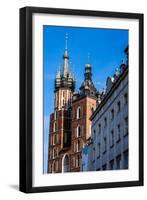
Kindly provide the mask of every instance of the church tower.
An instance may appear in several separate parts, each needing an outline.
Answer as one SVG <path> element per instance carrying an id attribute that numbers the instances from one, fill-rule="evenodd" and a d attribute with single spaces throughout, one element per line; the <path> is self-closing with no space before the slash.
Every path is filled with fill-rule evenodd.
<path id="1" fill-rule="evenodd" d="M 93 83 L 92 78 L 92 67 L 89 63 L 85 65 L 84 78 L 84 80 L 80 88 L 80 92 L 78 94 L 74 94 L 72 104 L 72 126 L 71 124 L 72 130 L 71 149 L 71 158 L 70 171 L 74 172 L 78 172 L 81 171 L 81 164 L 82 152 L 81 154 L 82 149 L 87 142 L 88 144 L 91 134 L 91 124 L 90 117 L 95 109 L 96 107 L 97 91 Z"/>
<path id="2" fill-rule="evenodd" d="M 68 150 L 70 148 L 71 142 L 71 106 L 73 93 L 75 89 L 75 80 L 72 73 L 69 68 L 69 58 L 67 46 L 68 38 L 67 34 L 66 36 L 66 42 L 65 51 L 63 57 L 63 66 L 61 72 L 59 69 L 56 75 L 55 81 L 54 98 L 54 111 L 55 112 L 50 115 L 49 140 L 49 154 L 48 171 L 49 173 L 53 173 L 62 172 L 62 162 L 63 152 Z"/>

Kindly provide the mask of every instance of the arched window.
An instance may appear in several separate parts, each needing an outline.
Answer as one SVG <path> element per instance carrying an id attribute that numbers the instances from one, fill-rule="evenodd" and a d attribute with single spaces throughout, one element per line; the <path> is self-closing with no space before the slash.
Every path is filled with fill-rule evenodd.
<path id="1" fill-rule="evenodd" d="M 67 154 L 63 156 L 62 163 L 62 172 L 69 172 L 70 168 L 69 167 L 69 156 Z"/>
<path id="2" fill-rule="evenodd" d="M 81 107 L 78 107 L 77 110 L 77 119 L 81 118 Z"/>
<path id="3" fill-rule="evenodd" d="M 53 131 L 54 133 L 57 129 L 57 123 L 55 121 L 53 127 Z"/>
<path id="4" fill-rule="evenodd" d="M 56 149 L 54 148 L 52 152 L 53 152 L 53 159 L 56 158 Z"/>
<path id="5" fill-rule="evenodd" d="M 80 141 L 78 139 L 77 146 L 77 152 L 81 151 L 80 150 Z"/>
<path id="6" fill-rule="evenodd" d="M 55 160 L 52 165 L 52 173 L 55 173 L 56 171 L 56 169 Z"/>
<path id="7" fill-rule="evenodd" d="M 77 137 L 80 137 L 81 135 L 81 128 L 79 124 L 77 127 Z"/>

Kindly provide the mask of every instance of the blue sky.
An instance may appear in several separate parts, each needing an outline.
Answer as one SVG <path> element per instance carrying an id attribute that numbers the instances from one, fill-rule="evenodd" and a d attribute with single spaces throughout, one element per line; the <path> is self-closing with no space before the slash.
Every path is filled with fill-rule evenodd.
<path id="1" fill-rule="evenodd" d="M 119 68 L 121 62 L 125 57 L 123 50 L 128 44 L 128 36 L 129 32 L 126 30 L 104 29 L 92 28 L 68 27 L 52 26 L 44 26 L 43 31 L 44 39 L 43 43 L 44 65 L 44 172 L 48 171 L 47 170 L 48 144 L 49 120 L 49 115 L 53 112 L 54 98 L 54 79 L 58 68 L 62 69 L 63 61 L 63 55 L 65 48 L 65 36 L 68 32 L 68 46 L 69 62 L 71 70 L 74 72 L 76 79 L 76 89 L 79 88 L 84 78 L 84 70 L 85 64 L 89 61 L 92 65 L 93 81 L 97 89 L 102 90 L 105 86 L 107 77 L 113 75 L 116 68 Z"/>

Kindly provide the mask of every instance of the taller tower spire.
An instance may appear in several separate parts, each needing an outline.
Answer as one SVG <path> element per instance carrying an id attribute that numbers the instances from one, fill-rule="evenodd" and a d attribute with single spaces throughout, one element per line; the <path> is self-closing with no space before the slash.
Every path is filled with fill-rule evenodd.
<path id="1" fill-rule="evenodd" d="M 72 73 L 69 68 L 69 63 L 68 48 L 68 35 L 66 32 L 65 43 L 65 50 L 63 56 L 63 67 L 61 73 L 59 72 L 58 71 L 56 76 L 55 83 L 55 91 L 59 90 L 60 88 L 64 88 L 69 89 L 73 92 L 75 88 L 75 82 L 74 77 Z"/>
<path id="2" fill-rule="evenodd" d="M 65 40 L 66 38 L 65 43 L 65 50 L 67 50 L 68 46 L 68 33 L 66 33 L 66 37 Z"/>
<path id="3" fill-rule="evenodd" d="M 68 62 L 69 58 L 68 53 L 67 47 L 68 49 L 68 35 L 66 32 L 65 43 L 65 51 L 63 57 L 64 61 L 63 66 L 63 77 L 66 77 L 69 71 L 69 67 L 68 64 L 69 66 Z"/>

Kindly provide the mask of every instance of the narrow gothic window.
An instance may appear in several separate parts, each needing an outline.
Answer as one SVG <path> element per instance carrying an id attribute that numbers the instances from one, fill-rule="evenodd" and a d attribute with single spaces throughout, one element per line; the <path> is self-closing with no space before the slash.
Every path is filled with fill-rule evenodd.
<path id="1" fill-rule="evenodd" d="M 52 173 L 55 173 L 56 171 L 56 167 L 55 162 L 54 160 L 52 167 Z"/>
<path id="2" fill-rule="evenodd" d="M 117 112 L 120 112 L 121 108 L 121 105 L 120 100 L 117 104 Z"/>
<path id="3" fill-rule="evenodd" d="M 119 155 L 118 157 L 117 155 L 116 162 L 116 169 L 121 169 L 121 155 Z"/>
<path id="4" fill-rule="evenodd" d="M 64 144 L 68 143 L 67 142 L 67 132 L 65 132 L 64 135 Z"/>
<path id="5" fill-rule="evenodd" d="M 104 147 L 103 152 L 104 153 L 105 153 L 107 149 L 107 140 L 105 136 L 103 139 L 104 144 L 103 145 L 103 149 Z"/>
<path id="6" fill-rule="evenodd" d="M 96 136 L 96 131 L 94 129 L 93 134 L 93 139 L 95 142 Z"/>
<path id="7" fill-rule="evenodd" d="M 54 120 L 56 120 L 57 116 L 57 111 L 55 111 L 54 114 Z"/>
<path id="8" fill-rule="evenodd" d="M 63 164 L 62 168 L 63 172 L 69 172 L 69 166 L 70 160 L 69 162 L 69 157 L 70 156 L 67 155 L 63 156 L 63 162 L 62 160 Z"/>
<path id="9" fill-rule="evenodd" d="M 108 126 L 107 125 L 107 118 L 105 116 L 104 121 L 104 127 Z"/>
<path id="10" fill-rule="evenodd" d="M 111 160 L 109 166 L 110 166 L 110 170 L 114 170 L 114 160 L 115 159 Z"/>
<path id="11" fill-rule="evenodd" d="M 77 152 L 81 151 L 80 150 L 80 141 L 78 141 L 77 144 Z"/>
<path id="12" fill-rule="evenodd" d="M 124 169 L 128 169 L 128 151 L 126 151 L 123 153 L 124 159 Z"/>
<path id="13" fill-rule="evenodd" d="M 115 119 L 114 118 L 114 109 L 112 109 L 111 112 L 111 120 Z"/>
<path id="14" fill-rule="evenodd" d="M 65 104 L 65 100 L 63 98 L 62 102 L 62 106 L 66 105 Z"/>
<path id="15" fill-rule="evenodd" d="M 53 131 L 54 133 L 57 129 L 57 124 L 58 123 L 54 122 Z"/>
<path id="16" fill-rule="evenodd" d="M 99 142 L 98 145 L 98 155 L 97 155 L 99 159 L 100 155 L 100 150 L 101 146 Z"/>
<path id="17" fill-rule="evenodd" d="M 77 109 L 77 119 L 81 118 L 81 108 L 79 106 Z"/>
<path id="18" fill-rule="evenodd" d="M 80 125 L 78 125 L 77 130 L 77 137 L 80 137 L 81 135 L 81 129 Z"/>
<path id="19" fill-rule="evenodd" d="M 80 156 L 78 154 L 76 161 L 76 167 L 80 167 Z"/>
<path id="20" fill-rule="evenodd" d="M 112 148 L 114 144 L 114 131 L 112 130 L 111 132 L 110 145 Z"/>
<path id="21" fill-rule="evenodd" d="M 93 156 L 92 154 L 93 158 L 93 163 L 95 160 L 95 146 L 93 149 Z"/>

